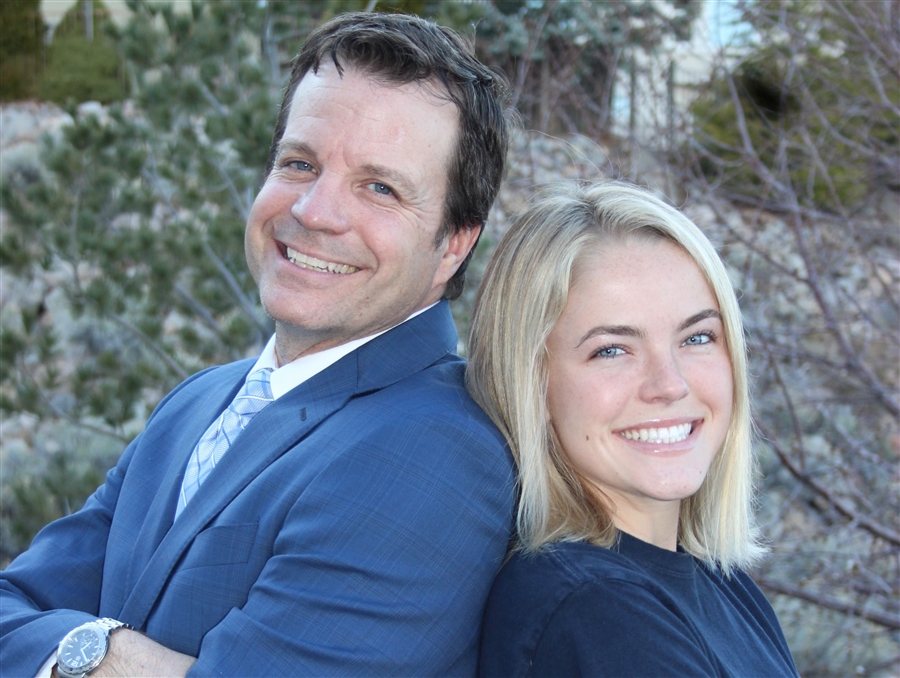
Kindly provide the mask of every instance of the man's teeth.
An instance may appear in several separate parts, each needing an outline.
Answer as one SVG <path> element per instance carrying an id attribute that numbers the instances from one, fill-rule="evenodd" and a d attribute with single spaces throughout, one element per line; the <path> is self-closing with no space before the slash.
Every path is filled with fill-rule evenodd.
<path id="1" fill-rule="evenodd" d="M 286 246 L 286 253 L 287 259 L 299 267 L 320 272 L 326 272 L 340 274 L 348 274 L 360 270 L 353 266 L 323 261 L 303 254 Z"/>
<path id="2" fill-rule="evenodd" d="M 692 424 L 686 423 L 676 426 L 655 428 L 626 430 L 621 432 L 622 436 L 627 439 L 643 442 L 668 444 L 675 443 L 685 440 L 690 434 L 692 430 Z"/>

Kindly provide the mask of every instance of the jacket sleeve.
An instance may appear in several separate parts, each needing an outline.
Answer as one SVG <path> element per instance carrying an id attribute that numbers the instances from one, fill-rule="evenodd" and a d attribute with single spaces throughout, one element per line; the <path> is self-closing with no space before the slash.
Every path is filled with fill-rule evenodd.
<path id="1" fill-rule="evenodd" d="M 511 464 L 497 432 L 481 424 L 461 419 L 455 423 L 439 416 L 388 417 L 376 427 L 361 427 L 350 444 L 310 485 L 288 514 L 269 559 L 242 607 L 234 609 L 205 636 L 197 662 L 189 675 L 474 675 L 483 603 L 506 550 L 513 511 L 513 481 Z"/>
<path id="2" fill-rule="evenodd" d="M 0 576 L 0 665 L 3 675 L 33 677 L 66 633 L 80 624 L 97 618 L 100 601 L 101 582 L 109 529 L 121 486 L 135 443 L 131 444 L 114 468 L 108 472 L 105 483 L 91 496 L 80 511 L 51 523 L 38 533 L 30 548 L 13 561 Z"/>
<path id="3" fill-rule="evenodd" d="M 33 678 L 66 633 L 81 624 L 97 618 L 99 613 L 103 573 L 110 527 L 124 479 L 135 450 L 142 438 L 140 434 L 126 449 L 116 465 L 108 472 L 104 483 L 86 502 L 81 510 L 51 523 L 38 533 L 27 551 L 18 556 L 0 575 L 0 672 L 4 676 L 23 676 Z M 202 374 L 202 371 L 184 382 L 159 403 L 150 419 L 185 385 Z"/>

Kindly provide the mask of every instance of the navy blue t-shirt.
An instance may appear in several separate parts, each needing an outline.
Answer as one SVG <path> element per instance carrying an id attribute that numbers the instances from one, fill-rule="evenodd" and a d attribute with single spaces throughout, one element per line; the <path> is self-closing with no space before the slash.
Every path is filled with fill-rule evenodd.
<path id="1" fill-rule="evenodd" d="M 776 616 L 763 594 L 744 572 L 733 572 L 729 579 L 687 553 L 662 549 L 620 532 L 619 540 L 611 550 L 582 542 L 552 544 L 535 556 L 516 555 L 503 567 L 494 584 L 485 613 L 479 669 L 480 676 L 713 676 L 768 677 L 797 676 L 797 671 Z"/>

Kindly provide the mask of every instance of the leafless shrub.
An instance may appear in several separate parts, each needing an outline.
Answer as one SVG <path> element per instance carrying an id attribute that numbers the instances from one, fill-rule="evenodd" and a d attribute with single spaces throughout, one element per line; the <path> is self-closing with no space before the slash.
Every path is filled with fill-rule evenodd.
<path id="1" fill-rule="evenodd" d="M 748 59 L 720 63 L 716 78 L 694 112 L 692 135 L 680 159 L 683 183 L 695 214 L 718 240 L 740 288 L 753 361 L 756 410 L 764 473 L 762 516 L 773 554 L 755 576 L 773 594 L 794 652 L 806 675 L 871 675 L 898 670 L 900 618 L 900 488 L 898 484 L 900 347 L 898 287 L 900 280 L 900 70 L 900 8 L 892 2 L 849 3 L 835 0 L 815 3 L 785 2 L 747 3 L 744 18 L 754 27 L 759 42 Z"/>

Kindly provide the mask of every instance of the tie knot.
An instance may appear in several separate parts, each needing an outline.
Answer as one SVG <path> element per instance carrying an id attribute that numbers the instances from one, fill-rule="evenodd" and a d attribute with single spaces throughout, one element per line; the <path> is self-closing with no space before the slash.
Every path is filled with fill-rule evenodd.
<path id="1" fill-rule="evenodd" d="M 229 409 L 245 416 L 253 416 L 273 400 L 270 378 L 271 368 L 263 368 L 250 375 L 240 391 L 236 396 Z"/>
<path id="2" fill-rule="evenodd" d="M 273 399 L 271 387 L 271 368 L 261 368 L 249 376 L 244 387 L 250 393 L 264 397 L 269 400 Z"/>

